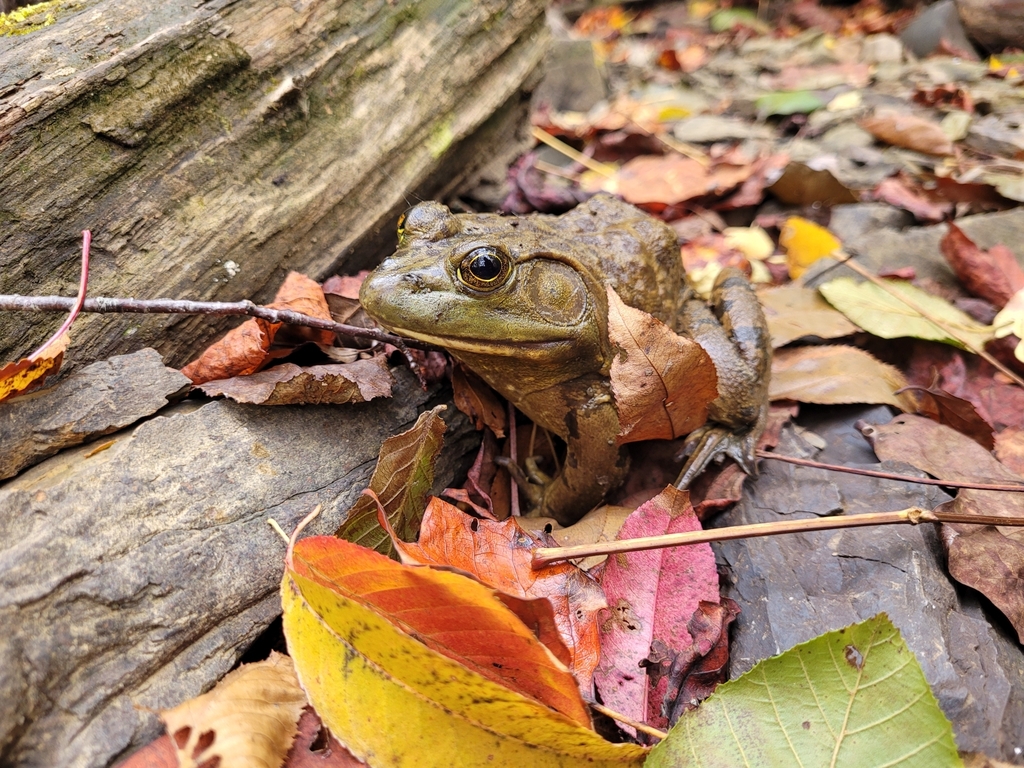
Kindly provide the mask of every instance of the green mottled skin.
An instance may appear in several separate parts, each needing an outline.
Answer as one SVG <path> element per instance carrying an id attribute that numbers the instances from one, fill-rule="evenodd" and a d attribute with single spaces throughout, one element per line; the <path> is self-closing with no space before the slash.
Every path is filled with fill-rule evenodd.
<path id="1" fill-rule="evenodd" d="M 735 270 L 725 270 L 716 285 L 711 307 L 693 297 L 683 273 L 675 232 L 661 222 L 610 196 L 600 195 L 562 216 L 503 217 L 491 214 L 454 214 L 438 203 L 423 203 L 408 211 L 401 227 L 399 249 L 367 278 L 359 296 L 368 313 L 393 332 L 441 345 L 540 425 L 567 441 L 566 465 L 555 479 L 527 488 L 540 511 L 566 525 L 574 522 L 624 480 L 629 458 L 616 443 L 619 425 L 608 374 L 615 351 L 608 340 L 606 285 L 611 285 L 626 304 L 645 311 L 699 342 L 714 360 L 719 378 L 719 398 L 712 404 L 709 424 L 690 437 L 700 458 L 692 460 L 689 480 L 717 455 L 730 455 L 753 472 L 753 446 L 764 427 L 770 354 L 765 320 L 748 282 Z M 466 279 L 467 255 L 488 248 L 507 265 L 507 273 L 482 289 Z"/>

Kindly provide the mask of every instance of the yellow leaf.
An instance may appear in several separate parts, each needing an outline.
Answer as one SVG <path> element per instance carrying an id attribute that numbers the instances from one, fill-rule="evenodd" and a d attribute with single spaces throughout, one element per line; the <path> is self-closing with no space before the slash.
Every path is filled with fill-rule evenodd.
<path id="1" fill-rule="evenodd" d="M 726 245 L 741 252 L 749 261 L 763 261 L 773 254 L 775 250 L 775 245 L 771 238 L 763 228 L 756 226 L 749 227 L 729 227 L 723 230 Z"/>
<path id="2" fill-rule="evenodd" d="M 795 279 L 802 275 L 810 265 L 819 259 L 831 254 L 840 248 L 841 242 L 826 229 L 801 217 L 790 217 L 783 225 L 780 236 L 780 245 L 786 250 L 790 277 Z"/>
<path id="3" fill-rule="evenodd" d="M 275 766 L 283 764 L 298 730 L 297 723 L 307 702 L 289 657 L 272 652 L 270 658 L 265 661 L 245 665 L 231 672 L 211 691 L 160 714 L 176 746 L 180 768 L 217 764 L 222 768 L 247 768 L 254 765 Z"/>
<path id="4" fill-rule="evenodd" d="M 995 338 L 1003 338 L 1011 335 L 1015 335 L 1020 340 L 1015 349 L 1015 357 L 1024 363 L 1024 288 L 1012 296 L 1009 301 L 993 320 L 993 325 L 995 329 Z"/>
<path id="5" fill-rule="evenodd" d="M 323 722 L 354 755 L 376 767 L 407 766 L 449 768 L 463 766 L 513 767 L 640 766 L 647 751 L 635 745 L 609 743 L 566 717 L 492 681 L 427 647 L 364 605 L 287 569 L 282 586 L 285 632 L 300 680 Z"/>

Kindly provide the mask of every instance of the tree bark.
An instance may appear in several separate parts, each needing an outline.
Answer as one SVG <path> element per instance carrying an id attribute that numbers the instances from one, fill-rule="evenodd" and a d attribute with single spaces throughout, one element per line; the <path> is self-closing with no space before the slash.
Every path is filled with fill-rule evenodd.
<path id="1" fill-rule="evenodd" d="M 412 199 L 451 189 L 509 147 L 524 111 L 521 88 L 544 52 L 543 0 L 376 0 L 248 0 L 172 1 L 154 4 L 117 0 L 63 0 L 25 25 L 28 34 L 0 39 L 0 293 L 75 294 L 81 229 L 94 234 L 90 295 L 266 301 L 289 269 L 317 278 L 370 266 L 393 236 L 394 221 Z M 69 359 L 74 364 L 154 345 L 171 365 L 181 365 L 234 321 L 201 317 L 131 316 L 116 318 L 89 316 L 76 321 Z M 30 353 L 60 322 L 55 315 L 0 314 L 0 361 Z"/>

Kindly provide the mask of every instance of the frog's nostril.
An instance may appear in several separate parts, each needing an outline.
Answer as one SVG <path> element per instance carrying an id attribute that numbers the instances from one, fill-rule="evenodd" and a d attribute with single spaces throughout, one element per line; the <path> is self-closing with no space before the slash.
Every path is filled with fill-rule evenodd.
<path id="1" fill-rule="evenodd" d="M 420 274 L 415 272 L 406 272 L 402 277 L 402 281 L 410 285 L 414 289 L 418 291 L 422 291 L 426 289 L 426 282 Z"/>

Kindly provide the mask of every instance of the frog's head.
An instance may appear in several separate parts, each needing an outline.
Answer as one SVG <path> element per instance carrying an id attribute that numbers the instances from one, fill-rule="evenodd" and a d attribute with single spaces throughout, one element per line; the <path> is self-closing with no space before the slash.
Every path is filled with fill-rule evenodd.
<path id="1" fill-rule="evenodd" d="M 607 303 L 604 288 L 574 255 L 575 245 L 533 220 L 493 215 L 455 215 L 438 202 L 426 202 L 409 209 L 399 222 L 399 248 L 364 281 L 359 297 L 368 314 L 395 333 L 443 346 L 475 367 L 484 358 L 503 367 L 498 357 L 587 371 L 602 367 L 606 358 Z"/>

